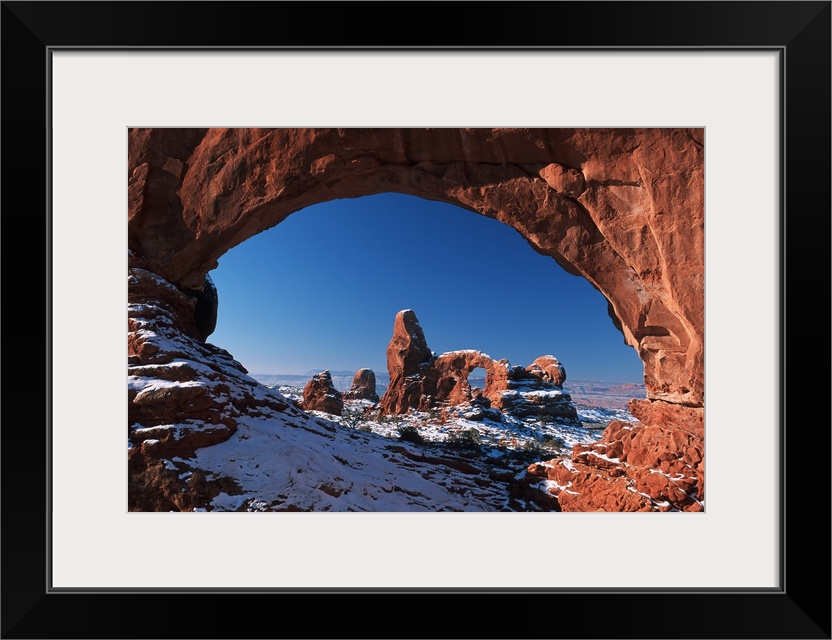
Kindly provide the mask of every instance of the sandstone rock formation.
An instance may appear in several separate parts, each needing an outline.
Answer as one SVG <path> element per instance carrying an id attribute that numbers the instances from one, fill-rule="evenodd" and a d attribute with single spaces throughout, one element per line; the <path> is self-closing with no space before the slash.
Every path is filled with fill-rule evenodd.
<path id="1" fill-rule="evenodd" d="M 282 411 L 288 407 L 283 398 L 270 393 L 246 375 L 247 371 L 224 350 L 201 342 L 199 328 L 193 327 L 191 337 L 175 325 L 175 318 L 196 304 L 195 299 L 180 291 L 154 274 L 140 269 L 131 269 L 128 278 L 128 410 L 129 438 L 136 450 L 152 450 L 170 457 L 186 455 L 198 448 L 223 441 L 235 431 L 238 418 L 259 407 L 268 406 Z"/>
<path id="2" fill-rule="evenodd" d="M 226 251 L 309 205 L 332 199 L 395 191 L 458 205 L 512 225 L 539 253 L 550 256 L 571 273 L 582 276 L 607 297 L 611 319 L 643 360 L 648 400 L 636 409 L 651 440 L 662 441 L 678 461 L 699 444 L 685 440 L 694 414 L 704 407 L 704 137 L 702 128 L 674 129 L 187 129 L 130 129 L 128 151 L 128 205 L 130 417 L 131 457 L 159 446 L 183 449 L 227 437 L 245 417 L 278 400 L 254 386 L 229 354 L 204 342 L 213 327 L 214 297 L 206 277 Z M 593 508 L 606 490 L 622 481 L 594 467 L 597 489 L 573 499 L 563 496 L 569 508 Z M 418 361 L 401 365 L 404 379 L 423 361 L 416 331 L 400 347 Z M 146 481 L 154 464 L 131 463 L 131 487 Z M 414 398 L 403 395 L 391 403 L 396 411 Z M 161 427 L 170 427 L 161 438 L 140 430 Z M 627 446 L 653 451 L 645 438 Z M 702 495 L 704 477 L 697 466 L 697 496 Z"/>
<path id="3" fill-rule="evenodd" d="M 129 129 L 128 198 L 130 265 L 155 272 L 181 289 L 202 289 L 204 278 L 226 251 L 308 205 L 331 199 L 394 191 L 452 203 L 504 222 L 522 234 L 538 252 L 551 256 L 568 271 L 585 277 L 609 299 L 611 317 L 644 362 L 648 398 L 690 406 L 703 406 L 704 266 L 704 150 L 702 129 L 202 129 Z"/>
<path id="4" fill-rule="evenodd" d="M 428 347 L 422 328 L 412 310 L 403 310 L 396 315 L 393 333 L 387 352 L 390 384 L 381 401 L 381 409 L 387 413 L 403 413 L 411 408 L 424 410 L 444 404 L 457 405 L 471 402 L 476 399 L 467 378 L 473 370 L 480 367 L 486 370 L 486 381 L 482 396 L 488 400 L 488 406 L 520 417 L 544 415 L 567 420 L 577 420 L 577 414 L 570 397 L 554 380 L 566 380 L 565 368 L 552 356 L 543 356 L 527 369 L 520 366 L 513 366 L 505 359 L 496 361 L 484 353 L 474 350 L 463 350 L 434 355 Z"/>
<path id="5" fill-rule="evenodd" d="M 128 272 L 128 508 L 132 510 L 166 510 L 192 507 L 195 494 L 181 495 L 182 485 L 160 459 L 189 458 L 198 449 L 224 442 L 234 434 L 240 421 L 249 416 L 270 411 L 290 416 L 301 413 L 282 398 L 246 375 L 246 370 L 224 350 L 203 342 L 202 331 L 196 324 L 182 326 L 176 320 L 188 317 L 198 303 L 196 298 L 181 291 L 157 275 L 135 267 Z M 203 497 L 221 491 L 224 483 L 199 484 L 199 495 Z"/>
<path id="6" fill-rule="evenodd" d="M 398 381 L 412 375 L 418 371 L 420 365 L 430 360 L 433 354 L 428 347 L 423 331 L 414 312 L 408 309 L 399 312 L 395 318 L 393 335 L 388 345 L 386 352 L 391 385 L 395 384 L 394 379 Z M 395 366 L 394 370 L 390 368 L 391 361 Z"/>
<path id="7" fill-rule="evenodd" d="M 575 445 L 570 457 L 532 464 L 527 470 L 529 483 L 543 492 L 556 497 L 559 509 L 563 511 L 702 511 L 704 498 L 704 467 L 703 408 L 689 408 L 681 410 L 666 403 L 632 400 L 629 410 L 643 422 L 633 424 L 619 421 L 610 422 L 600 441 L 589 445 Z M 674 420 L 669 421 L 654 414 L 670 410 Z"/>
<path id="8" fill-rule="evenodd" d="M 526 369 L 530 375 L 532 375 L 561 388 L 566 379 L 566 373 L 565 369 L 554 356 L 546 355 L 538 358 L 530 365 Z"/>
<path id="9" fill-rule="evenodd" d="M 335 388 L 329 371 L 325 371 L 314 375 L 310 381 L 306 384 L 303 393 L 303 410 L 308 411 L 315 410 L 325 412 L 334 415 L 341 415 L 343 408 L 343 401 L 342 394 L 338 391 Z"/>
<path id="10" fill-rule="evenodd" d="M 353 379 L 350 390 L 343 395 L 343 399 L 356 400 L 369 400 L 373 402 L 379 402 L 379 397 L 376 391 L 376 379 L 375 374 L 371 369 L 363 368 L 357 371 Z"/>

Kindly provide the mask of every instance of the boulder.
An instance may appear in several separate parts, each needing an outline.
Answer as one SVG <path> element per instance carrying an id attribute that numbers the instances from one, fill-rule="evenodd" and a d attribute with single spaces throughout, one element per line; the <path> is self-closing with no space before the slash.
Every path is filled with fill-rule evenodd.
<path id="1" fill-rule="evenodd" d="M 339 416 L 342 414 L 343 406 L 343 401 L 342 394 L 335 388 L 329 371 L 325 371 L 314 375 L 310 381 L 306 384 L 303 393 L 303 409 L 306 411 L 316 410 Z"/>
<path id="2" fill-rule="evenodd" d="M 566 379 L 566 373 L 565 369 L 555 357 L 550 355 L 538 357 L 530 366 L 526 367 L 526 371 L 533 376 L 541 378 L 544 382 L 548 382 L 558 387 L 562 387 Z"/>
<path id="3" fill-rule="evenodd" d="M 379 397 L 376 391 L 376 379 L 375 374 L 372 369 L 362 368 L 357 371 L 353 379 L 350 390 L 343 395 L 343 399 L 354 400 L 369 400 L 373 402 L 379 402 Z"/>

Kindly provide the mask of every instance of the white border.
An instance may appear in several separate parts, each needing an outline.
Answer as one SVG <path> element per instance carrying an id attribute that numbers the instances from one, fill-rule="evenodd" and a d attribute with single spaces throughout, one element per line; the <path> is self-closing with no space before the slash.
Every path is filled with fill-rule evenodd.
<path id="1" fill-rule="evenodd" d="M 697 53 L 346 53 L 342 52 L 160 53 L 56 52 L 53 58 L 53 353 L 54 413 L 53 578 L 55 587 L 363 587 L 776 587 L 778 548 L 777 330 L 778 234 L 778 62 L 775 52 Z M 697 514 L 126 514 L 125 398 L 126 128 L 130 126 L 706 126 L 706 379 L 707 512 Z"/>

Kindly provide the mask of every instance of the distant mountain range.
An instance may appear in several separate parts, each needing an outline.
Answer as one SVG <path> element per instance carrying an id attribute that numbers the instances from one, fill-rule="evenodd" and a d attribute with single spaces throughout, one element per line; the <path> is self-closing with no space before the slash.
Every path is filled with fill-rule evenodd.
<path id="1" fill-rule="evenodd" d="M 347 377 L 351 379 L 355 375 L 356 371 L 352 370 L 328 370 L 332 376 Z M 309 378 L 325 370 L 323 369 L 316 369 L 312 370 L 306 371 L 303 375 Z"/>

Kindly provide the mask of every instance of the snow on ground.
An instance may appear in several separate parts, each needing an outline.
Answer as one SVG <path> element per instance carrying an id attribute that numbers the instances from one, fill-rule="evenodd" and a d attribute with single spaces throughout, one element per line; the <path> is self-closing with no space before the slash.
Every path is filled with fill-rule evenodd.
<path id="1" fill-rule="evenodd" d="M 470 464 L 456 456 L 429 451 L 423 446 L 347 427 L 317 416 L 310 420 L 300 416 L 283 418 L 272 416 L 267 419 L 246 416 L 242 419 L 237 431 L 228 441 L 198 450 L 190 460 L 174 459 L 180 469 L 190 465 L 209 474 L 208 478 L 232 477 L 240 487 L 240 493 L 222 492 L 210 504 L 211 510 L 233 510 L 266 511 L 270 510 L 357 511 L 500 511 L 508 502 L 507 486 L 492 482 L 482 487 L 478 481 L 488 477 L 486 466 Z"/>
<path id="2" fill-rule="evenodd" d="M 593 407 L 583 404 L 575 403 L 576 408 L 579 420 L 586 426 L 591 425 L 597 428 L 605 428 L 608 423 L 613 420 L 617 420 L 627 422 L 637 422 L 637 419 L 625 409 L 611 409 L 599 407 Z"/>
<path id="3" fill-rule="evenodd" d="M 479 420 L 469 419 L 466 415 L 477 414 L 464 407 L 449 409 L 444 415 L 440 412 L 424 412 L 412 411 L 402 416 L 387 416 L 375 419 L 371 417 L 360 420 L 359 427 L 389 437 L 397 437 L 400 427 L 414 427 L 424 440 L 431 442 L 447 442 L 450 437 L 462 434 L 473 429 L 477 431 L 477 438 L 483 447 L 513 450 L 523 449 L 533 443 L 545 443 L 556 453 L 577 443 L 591 443 L 599 439 L 601 434 L 599 430 L 586 428 L 567 422 L 542 422 L 534 418 L 519 419 L 504 413 L 501 421 L 485 417 Z M 349 412 L 354 404 L 348 400 L 345 404 Z"/>
<path id="4" fill-rule="evenodd" d="M 603 424 L 554 419 L 516 418 L 485 407 L 470 406 L 396 416 L 379 416 L 377 406 L 365 401 L 347 401 L 344 416 L 305 413 L 285 401 L 299 398 L 307 378 L 266 388 L 225 351 L 187 336 L 174 327 L 172 312 L 161 304 L 130 304 L 130 339 L 143 348 L 143 364 L 128 364 L 128 389 L 137 419 L 131 419 L 129 447 L 135 460 L 162 455 L 166 491 L 194 489 L 192 508 L 211 511 L 468 511 L 533 510 L 537 507 L 511 493 L 531 462 L 553 458 L 575 444 L 592 442 L 601 437 Z M 160 403 L 178 416 L 167 425 L 140 410 Z M 141 278 L 166 289 L 171 286 L 152 274 L 134 268 L 129 277 L 139 286 Z M 207 424 L 197 409 L 198 418 L 190 417 L 195 403 L 207 406 L 218 422 Z"/>
<path id="5" fill-rule="evenodd" d="M 578 406 L 581 422 L 530 417 L 521 419 L 483 407 L 465 406 L 394 416 L 381 416 L 377 404 L 366 400 L 345 401 L 342 417 L 316 412 L 305 413 L 293 408 L 281 413 L 264 407 L 263 413 L 240 417 L 237 430 L 227 441 L 197 450 L 191 458 L 166 460 L 164 465 L 185 480 L 198 471 L 209 480 L 232 479 L 205 508 L 210 511 L 271 511 L 278 510 L 407 512 L 533 510 L 537 507 L 510 495 L 512 480 L 522 474 L 530 462 L 567 454 L 573 444 L 597 442 L 608 419 L 635 420 L 625 411 Z M 245 391 L 264 401 L 266 396 L 302 399 L 302 388 L 291 385 L 266 387 L 255 384 Z M 167 430 L 175 430 L 175 439 L 193 426 L 185 423 L 150 427 L 133 426 L 134 436 L 150 442 Z M 130 376 L 128 382 L 133 392 L 144 393 L 167 390 L 170 382 L 156 377 Z M 142 373 L 164 374 L 166 368 L 195 367 L 196 363 L 175 361 L 164 366 L 140 368 Z M 241 394 L 232 384 L 231 397 Z"/>
<path id="6" fill-rule="evenodd" d="M 239 417 L 238 429 L 227 441 L 196 450 L 191 458 L 166 460 L 166 466 L 186 479 L 198 470 L 208 480 L 233 479 L 205 508 L 209 511 L 358 511 L 403 512 L 536 510 L 535 506 L 510 497 L 511 484 L 532 461 L 548 459 L 567 452 L 576 443 L 592 443 L 601 437 L 605 423 L 558 420 L 521 419 L 482 407 L 466 406 L 395 416 L 380 416 L 377 404 L 366 400 L 346 401 L 342 417 L 316 412 L 304 413 L 293 408 L 283 413 L 264 409 L 262 414 Z M 581 420 L 634 419 L 625 412 L 578 407 Z M 260 394 L 299 399 L 303 389 L 288 384 L 273 388 L 259 387 Z M 401 437 L 408 434 L 415 442 Z M 155 435 L 149 427 L 147 437 Z M 168 428 L 188 425 L 163 425 Z"/>
<path id="7" fill-rule="evenodd" d="M 181 475 L 199 469 L 208 479 L 233 478 L 238 488 L 225 490 L 211 500 L 207 510 L 236 511 L 307 510 L 316 511 L 496 511 L 528 508 L 509 497 L 510 483 L 534 459 L 545 459 L 565 452 L 576 443 L 591 443 L 601 438 L 601 428 L 560 421 L 523 420 L 478 407 L 455 407 L 443 411 L 411 412 L 402 416 L 380 416 L 377 404 L 362 400 L 346 401 L 343 417 L 317 412 L 293 412 L 241 417 L 237 432 L 226 442 L 197 450 L 191 459 L 174 458 L 172 462 Z M 284 385 L 268 391 L 288 397 L 298 396 L 302 389 Z M 415 442 L 401 438 L 407 432 L 419 434 Z"/>
<path id="8" fill-rule="evenodd" d="M 576 444 L 588 444 L 599 440 L 608 422 L 614 420 L 638 422 L 626 409 L 609 409 L 576 405 L 581 426 L 566 420 L 542 421 L 534 417 L 520 419 L 504 413 L 500 421 L 486 417 L 480 420 L 468 419 L 472 412 L 464 407 L 443 411 L 421 412 L 412 411 L 402 416 L 378 416 L 377 406 L 367 400 L 345 402 L 344 416 L 339 418 L 322 412 L 310 412 L 320 418 L 334 420 L 343 424 L 389 437 L 397 437 L 399 428 L 405 426 L 415 427 L 424 440 L 435 442 L 446 442 L 450 434 L 457 434 L 476 428 L 482 445 L 486 447 L 503 447 L 509 449 L 521 449 L 530 442 L 547 443 L 552 448 L 558 440 L 563 444 L 555 449 L 570 448 Z M 276 388 L 283 396 L 302 400 L 302 388 L 282 385 Z M 497 412 L 486 412 L 485 415 L 502 415 Z"/>

